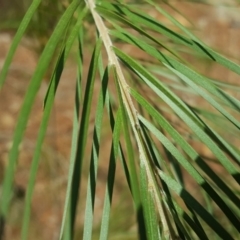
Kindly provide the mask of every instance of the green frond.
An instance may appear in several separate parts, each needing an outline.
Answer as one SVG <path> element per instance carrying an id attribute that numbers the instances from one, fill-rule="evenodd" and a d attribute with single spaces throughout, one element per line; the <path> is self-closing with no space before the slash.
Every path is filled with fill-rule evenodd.
<path id="1" fill-rule="evenodd" d="M 55 191 L 54 186 L 51 194 L 61 202 L 58 221 L 54 230 L 60 240 L 85 239 L 142 239 L 187 239 L 238 239 L 240 231 L 240 154 L 239 147 L 240 125 L 240 115 L 239 84 L 221 78 L 217 79 L 201 69 L 200 63 L 215 67 L 239 77 L 240 73 L 240 65 L 216 50 L 215 46 L 210 46 L 194 33 L 194 23 L 178 10 L 177 3 L 169 1 L 134 1 L 75 0 L 68 2 L 51 2 L 52 6 L 56 6 L 56 25 L 51 35 L 46 26 L 52 21 L 47 18 L 38 35 L 50 36 L 48 40 L 40 43 L 43 49 L 25 94 L 11 141 L 10 149 L 3 173 L 0 197 L 0 240 L 11 231 L 11 212 L 15 199 L 15 182 L 18 178 L 18 168 L 22 144 L 37 94 L 43 83 L 47 84 L 39 127 L 35 129 L 36 139 L 31 139 L 33 147 L 30 166 L 26 166 L 27 177 L 24 183 L 26 190 L 18 238 L 27 239 L 34 233 L 37 239 L 45 239 L 37 233 L 42 231 L 35 215 L 34 188 L 38 182 L 39 166 L 41 166 L 43 146 L 47 135 L 47 129 L 52 127 L 49 121 L 63 75 L 70 65 L 74 65 L 75 72 L 75 91 L 69 94 L 75 97 L 69 109 L 73 110 L 71 125 L 68 129 L 71 134 L 71 143 L 66 147 L 69 151 L 69 159 L 65 159 L 67 175 L 58 174 L 57 179 L 65 183 Z M 8 89 L 8 77 L 11 73 L 11 65 L 21 41 L 34 26 L 42 22 L 43 10 L 48 8 L 46 1 L 35 0 L 30 3 L 15 35 L 0 73 L 0 90 Z M 217 7 L 209 1 L 199 1 L 208 6 Z M 50 71 L 52 76 L 44 81 Z M 57 161 L 50 157 L 49 162 Z M 1 102 L 7 101 L 1 96 Z"/>

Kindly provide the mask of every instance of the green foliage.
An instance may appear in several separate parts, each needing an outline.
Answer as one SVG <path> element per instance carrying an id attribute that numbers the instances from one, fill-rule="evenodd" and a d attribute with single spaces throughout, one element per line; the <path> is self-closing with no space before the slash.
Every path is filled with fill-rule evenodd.
<path id="1" fill-rule="evenodd" d="M 45 99 L 42 118 L 35 145 L 25 199 L 21 239 L 28 239 L 32 197 L 43 144 L 58 85 L 71 49 L 77 44 L 76 62 L 78 66 L 75 95 L 71 150 L 68 179 L 61 227 L 59 231 L 59 239 L 73 239 L 78 237 L 79 227 L 76 223 L 79 201 L 84 200 L 81 185 L 85 177 L 82 165 L 89 160 L 89 169 L 86 184 L 86 201 L 84 223 L 80 239 L 108 239 L 110 234 L 109 225 L 118 219 L 111 219 L 112 202 L 115 192 L 117 172 L 121 169 L 124 173 L 128 196 L 124 201 L 133 203 L 138 239 L 237 239 L 240 231 L 240 201 L 239 197 L 240 169 L 239 135 L 240 125 L 239 116 L 240 102 L 229 90 L 237 87 L 225 82 L 217 81 L 201 74 L 189 59 L 205 60 L 211 63 L 220 65 L 232 72 L 240 75 L 240 66 L 209 47 L 164 9 L 168 2 L 157 4 L 149 0 L 140 2 L 114 1 L 96 1 L 96 7 L 93 0 L 80 1 L 74 0 L 69 4 L 57 1 L 45 1 L 33 0 L 22 20 L 0 74 L 0 87 L 6 84 L 6 77 L 16 50 L 24 34 L 31 29 L 36 29 L 34 23 L 40 24 L 36 36 L 44 35 L 47 40 L 42 42 L 43 50 L 25 96 L 15 129 L 3 182 L 0 206 L 1 221 L 0 228 L 6 226 L 8 218 L 16 166 L 18 164 L 19 148 L 23 138 L 33 104 L 45 74 L 52 62 L 54 66 Z M 101 224 L 97 232 L 94 228 L 95 201 L 98 182 L 100 152 L 103 145 L 103 131 L 106 126 L 111 144 L 108 167 L 101 219 Z M 195 149 L 193 142 L 208 148 L 223 174 L 219 176 L 214 170 L 209 159 Z M 151 16 L 149 9 L 154 9 L 155 13 L 163 16 L 171 22 L 170 27 Z M 85 54 L 90 54 L 90 48 L 92 52 L 86 80 L 83 73 Z M 54 9 L 55 18 L 43 18 L 41 13 Z M 202 106 L 185 100 L 185 96 L 201 99 Z M 186 185 L 187 180 L 193 182 L 197 187 L 197 195 Z M 93 134 L 89 134 L 90 116 L 94 116 Z M 89 42 L 88 27 L 95 32 L 95 38 Z M 97 104 L 93 102 L 93 94 L 99 94 Z M 100 89 L 96 91 L 96 81 L 101 81 Z M 132 49 L 130 53 L 124 51 L 126 45 Z M 232 132 L 230 139 L 226 134 L 226 125 L 228 132 Z M 92 151 L 87 151 L 90 142 Z M 128 222 L 129 216 L 123 216 Z M 127 234 L 121 237 L 127 240 Z"/>

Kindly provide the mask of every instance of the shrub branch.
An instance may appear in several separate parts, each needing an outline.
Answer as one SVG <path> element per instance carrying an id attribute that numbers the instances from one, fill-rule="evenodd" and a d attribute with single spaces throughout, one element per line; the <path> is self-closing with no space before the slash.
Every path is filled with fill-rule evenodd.
<path id="1" fill-rule="evenodd" d="M 144 145 L 144 142 L 140 128 L 138 117 L 138 112 L 134 105 L 132 100 L 130 94 L 129 90 L 130 88 L 126 81 L 117 57 L 112 49 L 113 45 L 108 33 L 108 30 L 99 14 L 95 10 L 95 4 L 94 0 L 85 0 L 90 10 L 94 20 L 96 26 L 104 44 L 108 57 L 109 65 L 115 67 L 118 80 L 117 78 L 119 84 L 124 106 L 125 106 L 135 137 L 138 147 L 141 164 L 145 167 L 148 180 L 149 191 L 153 191 L 154 193 L 156 205 L 158 209 L 160 216 L 162 225 L 162 229 L 165 236 L 172 235 L 172 231 L 169 231 L 170 228 L 172 230 L 171 226 L 168 226 L 169 222 L 167 221 L 167 217 L 164 213 L 163 207 L 161 201 L 161 197 L 158 189 L 159 189 L 152 166 L 151 161 L 149 158 Z"/>

